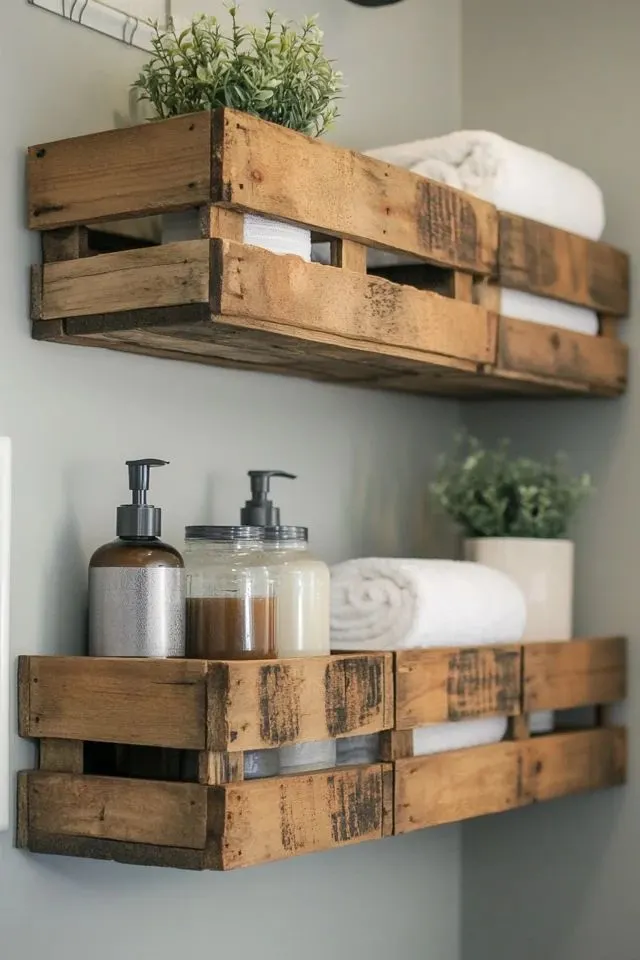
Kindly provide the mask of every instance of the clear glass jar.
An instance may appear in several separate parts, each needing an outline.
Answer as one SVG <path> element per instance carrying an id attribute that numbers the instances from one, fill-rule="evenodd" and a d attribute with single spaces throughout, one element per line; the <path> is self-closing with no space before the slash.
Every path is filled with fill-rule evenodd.
<path id="1" fill-rule="evenodd" d="M 276 657 L 276 599 L 259 528 L 243 526 L 235 527 L 187 527 L 185 549 L 187 624 L 187 656 L 202 659 L 266 659 Z"/>
<path id="2" fill-rule="evenodd" d="M 246 526 L 201 526 L 186 528 L 186 544 L 184 555 L 186 574 L 186 648 L 188 657 L 202 659 L 268 659 L 276 657 L 276 607 L 275 586 L 263 545 L 261 528 Z M 278 775 L 279 770 L 278 749 L 245 752 L 244 769 L 246 779 Z"/>
<path id="3" fill-rule="evenodd" d="M 330 655 L 330 575 L 328 566 L 313 556 L 308 547 L 308 531 L 305 527 L 279 526 L 263 528 L 264 549 L 274 582 L 276 598 L 276 617 L 275 622 L 277 657 L 320 656 Z M 336 744 L 334 740 L 289 745 L 280 749 L 280 772 L 291 772 L 332 767 L 336 765 Z"/>

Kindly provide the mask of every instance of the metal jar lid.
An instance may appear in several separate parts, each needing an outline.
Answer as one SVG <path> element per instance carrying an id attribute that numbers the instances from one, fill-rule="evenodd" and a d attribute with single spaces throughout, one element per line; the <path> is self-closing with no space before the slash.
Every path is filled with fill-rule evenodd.
<path id="1" fill-rule="evenodd" d="M 280 525 L 262 528 L 262 539 L 266 542 L 308 542 L 308 528 L 299 526 L 292 526 Z"/>
<path id="2" fill-rule="evenodd" d="M 259 542 L 262 538 L 263 528 L 245 525 L 231 526 L 201 526 L 197 525 L 185 527 L 185 540 L 190 541 L 205 541 L 222 543 L 243 542 Z"/>

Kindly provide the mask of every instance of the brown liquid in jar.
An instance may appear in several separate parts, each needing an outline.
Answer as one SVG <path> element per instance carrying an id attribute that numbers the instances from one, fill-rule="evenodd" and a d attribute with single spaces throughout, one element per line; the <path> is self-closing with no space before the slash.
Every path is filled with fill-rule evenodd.
<path id="1" fill-rule="evenodd" d="M 186 605 L 186 648 L 188 657 L 200 659 L 267 659 L 276 657 L 276 600 L 272 598 L 254 598 L 214 597 L 210 598 L 189 598 Z"/>

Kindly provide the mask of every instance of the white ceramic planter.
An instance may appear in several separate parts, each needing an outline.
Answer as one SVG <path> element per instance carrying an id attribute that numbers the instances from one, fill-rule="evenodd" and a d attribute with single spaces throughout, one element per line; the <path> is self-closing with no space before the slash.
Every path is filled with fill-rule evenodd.
<path id="1" fill-rule="evenodd" d="M 296 255 L 309 262 L 311 258 L 311 232 L 307 229 L 253 214 L 245 214 L 243 225 L 243 240 L 245 244 L 261 247 L 277 254 L 291 254 Z M 168 243 L 198 239 L 200 234 L 199 212 L 196 208 L 176 213 L 164 215 L 162 219 L 162 243 Z"/>
<path id="2" fill-rule="evenodd" d="M 513 579 L 523 591 L 527 606 L 527 622 L 523 639 L 538 641 L 564 641 L 572 638 L 573 618 L 574 546 L 571 541 L 515 538 L 479 538 L 465 540 L 465 558 L 502 571 Z M 553 714 L 549 711 L 541 711 L 531 715 L 531 732 L 547 732 L 553 728 Z"/>

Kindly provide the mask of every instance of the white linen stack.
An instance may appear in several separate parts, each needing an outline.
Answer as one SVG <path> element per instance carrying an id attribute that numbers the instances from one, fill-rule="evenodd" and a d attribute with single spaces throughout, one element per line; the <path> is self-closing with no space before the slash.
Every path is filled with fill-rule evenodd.
<path id="1" fill-rule="evenodd" d="M 331 613 L 331 650 L 376 651 L 425 647 L 467 646 L 520 642 L 527 622 L 525 599 L 519 587 L 505 574 L 476 563 L 444 560 L 367 558 L 338 564 L 332 568 Z M 503 716 L 429 726 L 414 731 L 414 756 L 499 741 L 505 734 L 507 722 Z M 374 736 L 338 739 L 338 763 L 356 763 L 376 760 L 378 739 Z"/>

